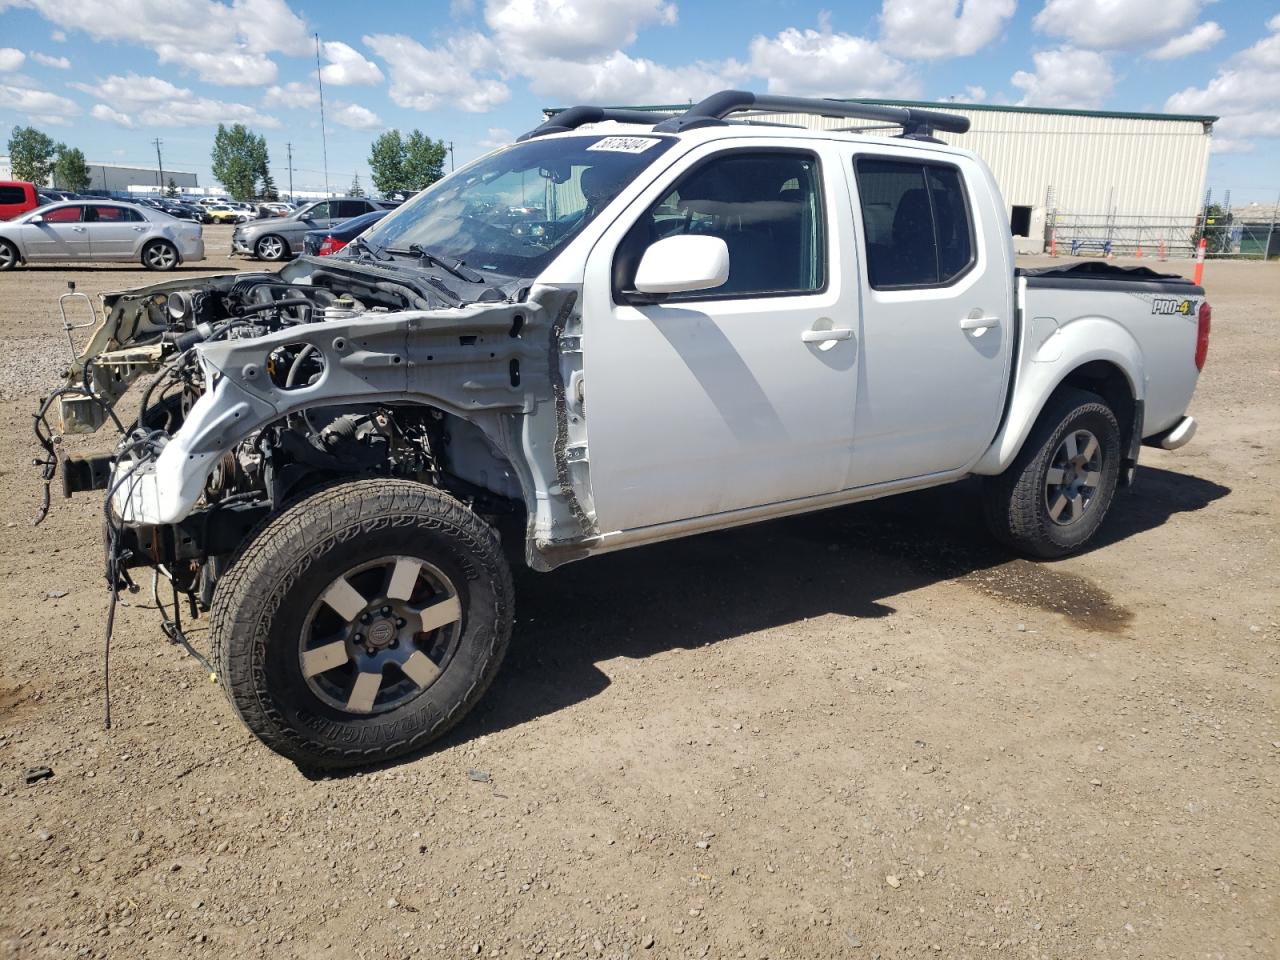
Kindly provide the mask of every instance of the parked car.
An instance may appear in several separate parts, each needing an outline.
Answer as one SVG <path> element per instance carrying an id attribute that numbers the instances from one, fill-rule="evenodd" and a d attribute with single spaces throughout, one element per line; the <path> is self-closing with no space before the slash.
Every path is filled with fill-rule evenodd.
<path id="1" fill-rule="evenodd" d="M 310 230 L 325 229 L 344 220 L 369 212 L 389 209 L 392 204 L 366 198 L 338 197 L 309 204 L 287 217 L 257 222 L 237 228 L 232 237 L 232 254 L 248 256 L 270 261 L 287 259 L 302 251 L 305 233 Z"/>
<path id="2" fill-rule="evenodd" d="M 543 572 L 593 555 L 979 476 L 982 501 L 957 489 L 947 509 L 983 512 L 996 538 L 1032 558 L 1064 557 L 1087 545 L 1134 474 L 1142 444 L 1177 450 L 1197 429 L 1187 410 L 1207 355 L 1211 311 L 1202 288 L 1180 277 L 1095 263 L 1017 270 L 1004 202 L 990 170 L 974 153 L 931 136 L 967 132 L 968 118 L 918 109 L 723 91 L 674 116 L 574 107 L 430 188 L 360 237 L 370 256 L 299 260 L 273 275 L 245 273 L 153 286 L 108 298 L 99 342 L 117 350 L 152 345 L 186 391 L 162 434 L 113 460 L 66 459 L 66 489 L 109 489 L 108 570 L 153 566 L 196 601 L 211 604 L 209 638 L 216 677 L 240 717 L 266 745 L 309 768 L 369 764 L 420 749 L 463 718 L 491 681 L 509 644 L 514 597 L 507 555 Z M 839 116 L 903 126 L 904 138 L 728 121 L 735 112 Z M 91 351 L 69 369 L 67 381 L 115 399 L 145 365 L 124 372 Z M 521 190 L 547 199 L 541 222 L 511 221 L 507 208 Z M 92 430 L 104 412 L 67 398 L 64 428 Z M 144 323 L 164 297 L 168 323 Z M 587 133 L 578 127 L 601 119 L 617 124 Z"/>
<path id="3" fill-rule="evenodd" d="M 41 205 L 37 189 L 33 183 L 22 181 L 0 181 L 0 220 L 10 220 L 36 208 Z"/>
<path id="4" fill-rule="evenodd" d="M 248 221 L 251 217 L 241 209 L 225 204 L 206 204 L 204 208 L 211 222 L 220 223 L 233 223 L 240 224 Z"/>
<path id="5" fill-rule="evenodd" d="M 144 206 L 105 201 L 61 203 L 48 205 L 0 226 L 0 271 L 11 269 L 22 263 L 70 260 L 112 261 L 140 261 L 148 270 L 170 271 L 180 263 L 204 260 L 202 228 L 197 224 L 180 221 L 160 211 Z"/>
<path id="6" fill-rule="evenodd" d="M 168 201 L 163 208 L 165 212 L 178 219 L 190 220 L 200 223 L 211 222 L 206 211 L 197 205 Z"/>
<path id="7" fill-rule="evenodd" d="M 309 255 L 320 256 L 328 256 L 341 250 L 350 242 L 371 226 L 385 217 L 389 211 L 379 210 L 351 218 L 329 228 L 307 231 L 304 235 L 303 252 Z"/>
<path id="8" fill-rule="evenodd" d="M 258 217 L 263 219 L 288 216 L 293 210 L 288 204 L 280 202 L 264 202 L 258 206 Z"/>

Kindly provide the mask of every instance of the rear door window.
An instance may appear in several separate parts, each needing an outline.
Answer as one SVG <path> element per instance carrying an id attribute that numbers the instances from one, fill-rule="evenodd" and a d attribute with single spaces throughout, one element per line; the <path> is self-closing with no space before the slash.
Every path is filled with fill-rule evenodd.
<path id="1" fill-rule="evenodd" d="M 22 204 L 28 199 L 24 188 L 16 186 L 0 186 L 0 204 Z"/>
<path id="2" fill-rule="evenodd" d="M 876 290 L 946 286 L 967 273 L 974 260 L 973 226 L 960 169 L 952 165 L 893 159 L 861 157 L 854 161 L 865 239 L 869 282 Z"/>

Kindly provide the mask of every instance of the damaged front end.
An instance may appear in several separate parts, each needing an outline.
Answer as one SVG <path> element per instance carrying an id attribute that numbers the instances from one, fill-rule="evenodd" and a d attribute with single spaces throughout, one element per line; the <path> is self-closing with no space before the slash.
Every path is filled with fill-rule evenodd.
<path id="1" fill-rule="evenodd" d="M 124 438 L 110 456 L 63 458 L 63 492 L 106 491 L 109 579 L 114 587 L 136 566 L 154 566 L 194 600 L 206 605 L 220 572 L 259 524 L 289 501 L 327 484 L 371 476 L 408 478 L 446 489 L 503 528 L 521 531 L 528 564 L 542 570 L 584 554 L 596 531 L 584 460 L 571 454 L 586 447 L 581 411 L 570 411 L 563 386 L 582 375 L 579 344 L 576 288 L 515 285 L 465 305 L 434 294 L 432 283 L 373 266 L 299 260 L 278 274 L 257 273 L 168 282 L 103 298 L 104 318 L 37 419 L 37 433 L 50 452 L 55 449 L 43 415 L 56 400 L 65 433 L 89 433 L 111 420 Z M 136 416 L 125 418 L 116 408 L 131 384 L 149 375 Z"/>

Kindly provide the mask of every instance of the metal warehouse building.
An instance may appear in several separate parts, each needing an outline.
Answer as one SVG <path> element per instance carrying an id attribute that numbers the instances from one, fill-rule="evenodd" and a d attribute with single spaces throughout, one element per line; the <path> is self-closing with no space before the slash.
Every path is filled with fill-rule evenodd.
<path id="1" fill-rule="evenodd" d="M 1157 254 L 1162 244 L 1169 256 L 1189 255 L 1202 211 L 1213 116 L 1156 114 L 853 98 L 847 102 L 935 109 L 968 117 L 972 126 L 966 134 L 937 133 L 938 138 L 978 153 L 992 169 L 1007 204 L 1017 252 L 1043 253 L 1055 240 L 1060 252 L 1133 253 L 1141 245 L 1147 254 Z M 869 124 L 855 126 L 849 119 L 795 114 L 757 113 L 751 118 L 819 129 L 843 129 L 892 136 L 897 129 Z M 687 104 L 630 107 L 651 112 L 680 113 Z M 544 109 L 544 117 L 556 114 L 560 108 Z"/>

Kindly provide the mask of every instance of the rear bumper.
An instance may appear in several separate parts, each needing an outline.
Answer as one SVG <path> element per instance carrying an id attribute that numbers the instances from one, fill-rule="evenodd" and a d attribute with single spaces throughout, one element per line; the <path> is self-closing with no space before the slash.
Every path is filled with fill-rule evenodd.
<path id="1" fill-rule="evenodd" d="M 1194 418 L 1185 415 L 1171 427 L 1143 440 L 1145 445 L 1159 447 L 1170 451 L 1178 449 L 1190 442 L 1196 432 L 1198 424 Z"/>

